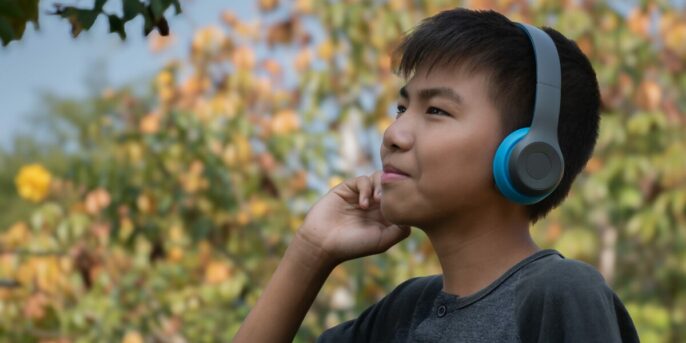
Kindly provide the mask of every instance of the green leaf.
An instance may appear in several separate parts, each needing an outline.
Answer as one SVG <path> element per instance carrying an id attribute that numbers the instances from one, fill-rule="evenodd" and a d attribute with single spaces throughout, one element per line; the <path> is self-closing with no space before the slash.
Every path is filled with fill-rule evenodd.
<path id="1" fill-rule="evenodd" d="M 144 36 L 146 36 L 152 31 L 155 26 L 155 23 L 153 19 L 149 13 L 144 14 L 144 16 L 145 21 L 144 24 Z"/>
<path id="2" fill-rule="evenodd" d="M 159 20 L 160 17 L 162 17 L 163 13 L 169 5 L 168 3 L 165 4 L 166 1 L 160 0 L 151 0 L 150 3 L 149 7 L 151 11 L 152 15 L 152 17 L 155 21 Z"/>
<path id="3" fill-rule="evenodd" d="M 108 0 L 96 0 L 94 6 L 93 10 L 95 11 L 96 10 L 99 12 L 101 12 L 104 5 L 107 1 Z"/>
<path id="4" fill-rule="evenodd" d="M 135 17 L 140 14 L 145 14 L 146 10 L 145 6 L 141 2 L 137 0 L 123 0 L 122 4 L 123 8 L 123 16 L 122 21 L 127 22 Z"/>
<path id="5" fill-rule="evenodd" d="M 156 27 L 161 36 L 168 36 L 169 34 L 169 28 L 167 20 L 163 17 L 161 17 L 158 21 L 156 25 Z"/>
<path id="6" fill-rule="evenodd" d="M 0 14 L 4 17 L 12 17 L 17 18 L 23 16 L 23 12 L 18 4 L 18 2 L 14 1 L 4 0 L 0 0 Z"/>
<path id="7" fill-rule="evenodd" d="M 11 41 L 15 38 L 14 35 L 13 31 L 9 23 L 2 17 L 0 17 L 0 39 L 2 39 L 2 43 L 4 47 L 5 46 Z"/>
<path id="8" fill-rule="evenodd" d="M 171 1 L 174 6 L 175 10 L 175 14 L 177 15 L 181 13 L 182 11 L 179 1 L 180 0 L 173 0 Z"/>
<path id="9" fill-rule="evenodd" d="M 120 36 L 121 40 L 125 40 L 126 38 L 126 34 L 123 21 L 118 17 L 115 15 L 108 15 L 109 27 L 109 32 L 112 33 L 116 32 Z"/>
<path id="10" fill-rule="evenodd" d="M 632 187 L 624 187 L 621 191 L 619 198 L 619 202 L 621 206 L 628 208 L 636 209 L 642 205 L 642 195 L 640 191 Z"/>
<path id="11" fill-rule="evenodd" d="M 73 37 L 77 37 L 83 29 L 88 30 L 93 24 L 95 20 L 100 12 L 92 10 L 75 8 L 76 7 L 64 7 L 66 8 L 61 8 L 55 13 L 62 17 L 69 20 L 72 26 L 71 32 Z"/>
<path id="12" fill-rule="evenodd" d="M 90 10 L 81 9 L 77 10 L 77 18 L 81 25 L 83 29 L 88 30 L 90 29 L 100 13 L 99 11 L 91 10 Z"/>

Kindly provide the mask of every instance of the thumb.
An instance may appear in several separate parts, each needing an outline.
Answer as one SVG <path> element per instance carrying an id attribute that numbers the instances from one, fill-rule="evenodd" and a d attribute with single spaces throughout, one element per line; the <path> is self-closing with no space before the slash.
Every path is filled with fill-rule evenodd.
<path id="1" fill-rule="evenodd" d="M 379 245 L 384 248 L 384 251 L 406 238 L 410 235 L 411 231 L 411 227 L 406 225 L 398 225 L 394 224 L 386 228 L 382 231 L 382 235 L 380 240 Z"/>

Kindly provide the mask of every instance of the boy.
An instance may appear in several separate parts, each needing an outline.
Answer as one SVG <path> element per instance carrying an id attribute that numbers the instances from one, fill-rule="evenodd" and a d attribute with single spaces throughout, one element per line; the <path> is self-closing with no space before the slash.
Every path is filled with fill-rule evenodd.
<path id="1" fill-rule="evenodd" d="M 401 43 L 399 73 L 409 82 L 401 89 L 397 118 L 385 132 L 381 152 L 385 171 L 349 179 L 333 188 L 313 206 L 260 299 L 239 330 L 234 342 L 290 342 L 329 273 L 336 265 L 350 259 L 383 252 L 409 235 L 411 225 L 427 233 L 437 255 L 444 274 L 408 279 L 358 317 L 326 330 L 317 341 L 325 342 L 638 342 L 638 334 L 623 304 L 591 265 L 564 258 L 557 250 L 540 250 L 530 237 L 529 225 L 544 216 L 565 198 L 574 179 L 591 156 L 598 132 L 600 98 L 596 77 L 590 63 L 575 44 L 553 29 L 527 29 L 492 11 L 473 11 L 457 8 L 426 19 Z M 501 149 L 516 131 L 531 125 L 530 136 L 541 135 L 549 148 L 533 144 L 534 153 L 523 148 Z M 508 162 L 512 153 L 526 155 L 525 162 Z M 517 172 L 529 172 L 535 181 L 513 177 Z M 547 81 L 556 72 L 558 81 Z"/>

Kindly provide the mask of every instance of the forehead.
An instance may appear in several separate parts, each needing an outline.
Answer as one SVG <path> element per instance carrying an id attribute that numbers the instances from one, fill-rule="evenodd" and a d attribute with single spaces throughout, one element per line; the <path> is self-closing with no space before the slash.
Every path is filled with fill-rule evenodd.
<path id="1" fill-rule="evenodd" d="M 469 70 L 465 68 L 441 66 L 436 66 L 429 70 L 425 67 L 418 68 L 404 87 L 410 95 L 417 93 L 422 89 L 444 87 L 449 88 L 460 95 L 466 102 L 482 101 L 487 100 L 488 82 L 486 73 L 481 71 Z"/>

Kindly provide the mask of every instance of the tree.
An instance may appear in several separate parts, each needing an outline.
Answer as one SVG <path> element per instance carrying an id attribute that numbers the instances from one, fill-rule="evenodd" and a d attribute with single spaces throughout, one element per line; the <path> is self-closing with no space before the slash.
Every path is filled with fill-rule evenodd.
<path id="1" fill-rule="evenodd" d="M 102 9 L 108 0 L 95 0 L 93 7 L 89 9 L 72 6 L 64 6 L 60 4 L 55 4 L 54 12 L 48 14 L 57 15 L 69 21 L 71 26 L 71 34 L 75 38 L 84 30 L 89 30 L 99 15 L 105 15 L 108 19 L 110 33 L 117 33 L 122 40 L 126 39 L 125 23 L 140 15 L 144 18 L 143 34 L 147 36 L 153 29 L 157 29 L 161 36 L 166 36 L 169 32 L 169 27 L 164 13 L 170 6 L 174 6 L 176 15 L 181 14 L 180 0 L 122 0 L 122 16 L 106 12 Z M 0 38 L 4 47 L 13 40 L 17 40 L 22 38 L 27 23 L 32 22 L 38 29 L 39 25 L 39 0 L 0 0 Z"/>

